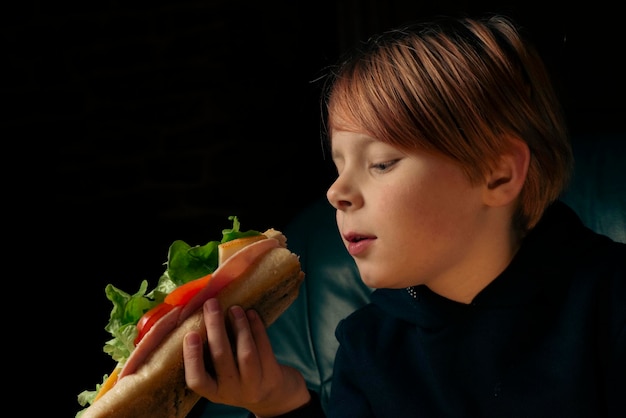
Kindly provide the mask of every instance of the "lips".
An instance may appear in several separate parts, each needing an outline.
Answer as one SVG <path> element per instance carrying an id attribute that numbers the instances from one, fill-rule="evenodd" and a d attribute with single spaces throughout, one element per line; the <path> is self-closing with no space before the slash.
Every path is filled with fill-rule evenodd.
<path id="1" fill-rule="evenodd" d="M 370 236 L 362 235 L 354 233 L 344 234 L 344 240 L 346 244 L 346 247 L 351 256 L 357 256 L 363 254 L 373 243 L 376 238 L 375 236 Z"/>

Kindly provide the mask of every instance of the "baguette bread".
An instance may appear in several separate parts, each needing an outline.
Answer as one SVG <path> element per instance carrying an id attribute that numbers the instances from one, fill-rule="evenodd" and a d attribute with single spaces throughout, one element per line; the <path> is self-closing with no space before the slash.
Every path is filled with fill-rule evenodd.
<path id="1" fill-rule="evenodd" d="M 116 385 L 81 413 L 81 418 L 182 418 L 186 416 L 201 397 L 186 386 L 184 370 L 182 342 L 185 334 L 192 330 L 199 331 L 207 345 L 202 307 L 187 318 L 163 340 L 136 371 L 119 379 Z M 300 285 L 304 278 L 298 257 L 282 246 L 269 251 L 254 261 L 246 271 L 221 290 L 217 296 L 224 313 L 230 306 L 239 305 L 246 309 L 256 309 L 266 326 L 270 325 L 288 308 L 298 295 Z"/>

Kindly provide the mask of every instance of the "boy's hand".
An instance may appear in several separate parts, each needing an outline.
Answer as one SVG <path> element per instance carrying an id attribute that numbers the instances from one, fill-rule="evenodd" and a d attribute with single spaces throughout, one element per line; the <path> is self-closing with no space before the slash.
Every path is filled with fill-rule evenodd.
<path id="1" fill-rule="evenodd" d="M 296 369 L 278 363 L 272 349 L 265 327 L 255 311 L 244 312 L 241 307 L 235 306 L 229 309 L 229 316 L 233 347 L 226 327 L 226 320 L 223 316 L 217 299 L 210 299 L 204 304 L 203 311 L 210 353 L 214 369 L 214 376 L 208 373 L 205 367 L 200 335 L 196 333 L 190 333 L 185 336 L 183 350 L 186 382 L 190 389 L 213 402 L 245 408 L 259 417 L 270 417 L 280 415 L 295 409 L 305 404 L 311 399 L 303 377 Z"/>

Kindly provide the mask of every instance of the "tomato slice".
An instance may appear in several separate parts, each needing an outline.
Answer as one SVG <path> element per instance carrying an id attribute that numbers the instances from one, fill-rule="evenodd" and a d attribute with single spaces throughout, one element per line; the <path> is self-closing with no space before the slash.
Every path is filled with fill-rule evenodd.
<path id="1" fill-rule="evenodd" d="M 136 346 L 144 336 L 158 320 L 170 311 L 176 306 L 184 305 L 204 287 L 205 287 L 211 278 L 211 273 L 200 278 L 191 281 L 178 287 L 165 297 L 164 302 L 157 305 L 145 313 L 139 320 L 136 326 L 138 331 L 138 334 L 134 342 Z"/>
<path id="2" fill-rule="evenodd" d="M 161 303 L 146 312 L 138 321 L 137 326 L 138 334 L 134 341 L 135 347 L 145 335 L 158 320 L 174 308 L 174 306 L 166 303 Z"/>
<path id="3" fill-rule="evenodd" d="M 171 292 L 165 297 L 164 302 L 170 305 L 175 306 L 184 305 L 203 288 L 208 284 L 210 280 L 212 275 L 208 273 L 208 275 L 202 277 L 188 282 L 178 287 Z"/>

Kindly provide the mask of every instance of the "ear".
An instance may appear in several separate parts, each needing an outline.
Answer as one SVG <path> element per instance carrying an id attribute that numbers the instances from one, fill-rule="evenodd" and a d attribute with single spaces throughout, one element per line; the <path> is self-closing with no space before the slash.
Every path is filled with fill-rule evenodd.
<path id="1" fill-rule="evenodd" d="M 508 147 L 506 152 L 500 156 L 494 167 L 486 178 L 483 199 L 485 204 L 489 206 L 496 207 L 508 205 L 517 198 L 525 182 L 530 161 L 530 151 L 528 145 L 523 141 L 518 138 L 510 138 Z"/>

